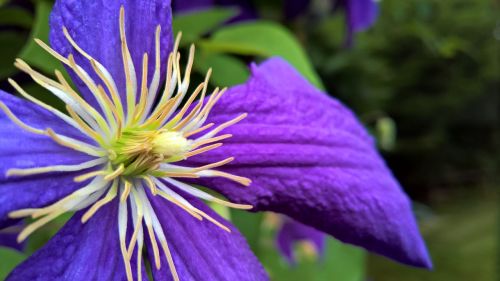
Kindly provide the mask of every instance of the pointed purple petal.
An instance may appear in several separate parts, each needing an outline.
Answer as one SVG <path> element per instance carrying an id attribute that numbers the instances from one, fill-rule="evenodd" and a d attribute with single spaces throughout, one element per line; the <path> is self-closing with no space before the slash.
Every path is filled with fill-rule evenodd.
<path id="1" fill-rule="evenodd" d="M 375 0 L 349 0 L 345 2 L 347 17 L 349 27 L 352 32 L 358 32 L 366 30 L 374 24 L 377 18 L 378 14 L 378 5 Z"/>
<path id="2" fill-rule="evenodd" d="M 326 234 L 311 227 L 298 222 L 294 220 L 285 218 L 283 224 L 279 230 L 276 239 L 277 247 L 283 257 L 285 257 L 290 264 L 295 264 L 296 260 L 293 251 L 294 244 L 297 242 L 304 241 L 310 242 L 315 247 L 315 251 L 321 256 L 323 255 L 325 247 L 325 236 Z"/>
<path id="3" fill-rule="evenodd" d="M 21 177 L 6 177 L 6 172 L 12 168 L 22 169 L 55 165 L 68 165 L 81 163 L 93 159 L 88 156 L 57 144 L 51 138 L 27 132 L 16 125 L 1 111 L 0 114 L 0 229 L 14 222 L 7 219 L 7 213 L 19 209 L 40 207 L 55 201 L 82 186 L 82 184 L 77 184 L 72 180 L 76 173 L 54 174 L 46 174 L 37 176 Z M 84 140 L 77 131 L 50 113 L 33 104 L 15 97 L 4 92 L 0 91 L 0 101 L 7 105 L 18 118 L 27 124 L 39 128 L 52 128 L 55 132 Z"/>
<path id="4" fill-rule="evenodd" d="M 223 179 L 217 178 L 201 183 L 220 192 L 233 201 L 252 204 L 256 210 L 283 213 L 301 222 L 332 235 L 342 241 L 354 244 L 409 265 L 429 267 L 430 262 L 425 245 L 420 235 L 408 198 L 376 150 L 372 139 L 350 110 L 336 100 L 315 89 L 290 66 L 281 59 L 271 59 L 259 66 L 254 66 L 252 77 L 246 84 L 230 89 L 213 110 L 208 122 L 221 123 L 244 112 L 250 113 L 246 119 L 224 131 L 233 135 L 222 147 L 193 158 L 198 164 L 219 161 L 229 156 L 234 156 L 236 160 L 227 166 L 226 171 L 249 178 L 254 182 L 247 188 Z"/>
<path id="5" fill-rule="evenodd" d="M 169 245 L 180 280 L 231 281 L 235 280 L 248 281 L 259 281 L 268 280 L 267 275 L 257 259 L 251 251 L 245 240 L 237 229 L 197 199 L 191 198 L 189 202 L 232 230 L 230 234 L 206 220 L 199 221 L 180 208 L 160 198 L 151 196 L 152 204 L 161 223 Z M 160 270 L 153 269 L 154 280 L 173 280 L 166 260 L 162 254 L 162 266 Z M 154 260 L 151 254 L 149 260 Z"/>
<path id="6" fill-rule="evenodd" d="M 133 60 L 138 79 L 139 87 L 142 74 L 142 58 L 144 53 L 148 53 L 149 57 L 148 81 L 151 82 L 154 70 L 155 60 L 155 31 L 158 25 L 161 25 L 161 74 L 159 78 L 163 79 L 166 66 L 165 62 L 172 47 L 171 9 L 169 0 L 126 1 L 122 0 L 106 0 L 93 1 L 71 0 L 57 0 L 50 18 L 50 41 L 53 48 L 64 56 L 73 54 L 77 63 L 83 67 L 92 77 L 96 83 L 103 84 L 94 73 L 90 63 L 73 48 L 62 33 L 63 26 L 67 28 L 70 34 L 79 46 L 108 69 L 115 81 L 121 95 L 125 95 L 125 78 L 120 41 L 119 24 L 120 7 L 123 5 L 125 9 L 125 21 L 127 41 Z M 74 80 L 78 85 L 80 90 L 88 101 L 95 101 L 91 94 L 81 81 L 70 71 Z"/>
<path id="7" fill-rule="evenodd" d="M 4 230 L 0 231 L 0 247 L 6 247 L 14 249 L 18 251 L 23 251 L 24 247 L 25 247 L 25 243 L 19 243 L 17 242 L 17 238 L 18 232 L 9 228 Z M 19 224 L 19 227 L 22 227 L 22 224 Z M 18 226 L 12 226 L 14 227 L 12 228 L 16 227 Z"/>
<path id="8" fill-rule="evenodd" d="M 111 280 L 126 280 L 125 270 L 119 244 L 117 220 L 117 202 L 115 201 L 106 205 L 100 210 L 85 224 L 80 223 L 83 211 L 78 212 L 68 222 L 48 243 L 20 265 L 8 276 L 7 281 L 36 280 L 69 280 L 73 281 L 84 280 L 106 281 Z"/>

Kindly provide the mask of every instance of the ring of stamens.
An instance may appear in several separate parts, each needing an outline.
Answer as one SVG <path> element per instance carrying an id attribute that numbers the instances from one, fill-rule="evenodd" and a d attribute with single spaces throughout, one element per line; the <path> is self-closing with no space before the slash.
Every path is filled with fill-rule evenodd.
<path id="1" fill-rule="evenodd" d="M 0 108 L 16 125 L 29 132 L 49 137 L 58 144 L 92 156 L 95 160 L 73 165 L 62 165 L 21 169 L 13 168 L 7 171 L 7 176 L 24 176 L 57 172 L 86 171 L 74 178 L 75 182 L 88 182 L 81 188 L 47 207 L 17 210 L 8 214 L 12 218 L 32 217 L 36 220 L 21 231 L 17 241 L 23 241 L 33 232 L 65 212 L 83 210 L 82 223 L 86 223 L 99 209 L 115 200 L 119 201 L 118 220 L 120 245 L 128 280 L 133 280 L 131 262 L 133 252 L 137 248 L 137 279 L 142 280 L 142 253 L 144 242 L 144 235 L 148 235 L 153 251 L 155 268 L 161 268 L 160 249 L 165 256 L 174 280 L 179 280 L 163 229 L 148 198 L 147 190 L 154 196 L 159 196 L 179 207 L 198 220 L 207 220 L 230 233 L 230 229 L 190 203 L 168 186 L 173 186 L 186 193 L 201 199 L 233 208 L 249 209 L 253 206 L 232 203 L 218 198 L 182 181 L 183 178 L 222 177 L 247 186 L 251 183 L 249 179 L 217 170 L 233 161 L 233 157 L 199 167 L 183 167 L 175 163 L 220 147 L 224 139 L 231 138 L 230 134 L 218 135 L 221 131 L 245 118 L 246 112 L 216 127 L 213 123 L 205 124 L 210 111 L 226 91 L 217 88 L 208 96 L 207 89 L 211 71 L 209 70 L 203 83 L 199 85 L 181 106 L 187 94 L 194 57 L 194 46 L 191 46 L 186 69 L 182 78 L 178 48 L 181 35 L 177 36 L 173 50 L 168 59 L 163 93 L 158 97 L 161 64 L 160 57 L 160 25 L 155 32 L 155 70 L 148 85 L 148 53 L 144 54 L 142 64 L 142 77 L 138 79 L 126 40 L 124 8 L 121 7 L 119 20 L 122 56 L 126 81 L 126 105 L 121 102 L 118 89 L 109 71 L 99 62 L 79 47 L 65 27 L 63 32 L 68 41 L 79 54 L 86 58 L 101 81 L 94 81 L 86 70 L 77 64 L 72 54 L 65 57 L 40 40 L 34 39 L 45 50 L 71 69 L 85 84 L 94 96 L 100 108 L 95 109 L 77 94 L 59 71 L 54 71 L 58 80 L 53 80 L 32 69 L 29 65 L 20 59 L 16 59 L 15 66 L 32 77 L 38 83 L 65 103 L 68 114 L 63 113 L 30 95 L 10 78 L 9 83 L 25 98 L 47 110 L 80 132 L 90 142 L 75 139 L 61 134 L 50 128 L 44 129 L 34 128 L 16 117 L 6 105 L 0 102 Z M 133 233 L 130 241 L 126 241 L 128 218 L 132 218 Z M 198 104 L 192 106 L 197 98 Z"/>

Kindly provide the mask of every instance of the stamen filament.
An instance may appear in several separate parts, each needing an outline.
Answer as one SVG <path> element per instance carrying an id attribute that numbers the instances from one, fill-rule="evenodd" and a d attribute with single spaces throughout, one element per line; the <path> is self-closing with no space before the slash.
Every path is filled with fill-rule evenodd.
<path id="1" fill-rule="evenodd" d="M 43 167 L 23 169 L 9 169 L 6 174 L 7 177 L 14 176 L 26 176 L 46 173 L 55 172 L 65 172 L 78 171 L 94 167 L 101 164 L 104 164 L 107 160 L 103 158 L 93 160 L 75 165 L 59 165 Z"/>
<path id="2" fill-rule="evenodd" d="M 251 180 L 247 178 L 239 176 L 224 172 L 212 170 L 205 170 L 197 173 L 200 177 L 221 177 L 229 179 L 239 183 L 245 186 L 249 186 L 251 184 Z"/>
<path id="3" fill-rule="evenodd" d="M 128 47 L 126 37 L 124 13 L 125 12 L 123 6 L 120 9 L 119 23 L 122 56 L 126 81 L 127 113 L 127 123 L 133 118 L 135 109 L 137 84 L 136 77 L 135 68 Z"/>
<path id="4" fill-rule="evenodd" d="M 119 176 L 124 172 L 125 168 L 124 164 L 121 164 L 118 169 L 109 174 L 104 177 L 104 180 L 109 181 L 113 180 Z"/>
<path id="5" fill-rule="evenodd" d="M 201 132 L 212 127 L 214 124 L 215 123 L 210 123 L 206 125 L 197 129 L 193 130 L 189 132 L 184 133 L 183 135 L 185 138 L 189 138 L 191 136 Z"/>
<path id="6" fill-rule="evenodd" d="M 83 215 L 81 219 L 82 223 L 86 223 L 99 209 L 105 205 L 113 200 L 117 195 L 118 180 L 115 180 L 112 185 L 105 197 L 94 203 L 94 205 Z"/>
<path id="7" fill-rule="evenodd" d="M 186 159 L 187 158 L 192 157 L 199 154 L 215 149 L 223 145 L 222 143 L 217 143 L 215 144 L 214 144 L 207 146 L 194 150 L 191 151 L 185 154 Z"/>
<path id="8" fill-rule="evenodd" d="M 58 110 L 51 106 L 46 104 L 30 95 L 17 83 L 13 80 L 13 79 L 9 78 L 8 79 L 9 84 L 15 88 L 17 92 L 30 101 L 49 111 L 55 115 L 68 124 L 86 134 L 86 132 L 79 124 L 69 117 Z"/>
<path id="9" fill-rule="evenodd" d="M 120 199 L 121 202 L 125 201 L 128 197 L 131 191 L 132 187 L 132 185 L 130 181 L 124 180 L 124 187 L 121 198 Z"/>
<path id="10" fill-rule="evenodd" d="M 232 136 L 231 134 L 226 134 L 216 137 L 210 138 L 197 141 L 190 147 L 193 149 L 194 149 L 199 147 L 210 143 L 215 142 L 229 138 L 233 137 Z"/>

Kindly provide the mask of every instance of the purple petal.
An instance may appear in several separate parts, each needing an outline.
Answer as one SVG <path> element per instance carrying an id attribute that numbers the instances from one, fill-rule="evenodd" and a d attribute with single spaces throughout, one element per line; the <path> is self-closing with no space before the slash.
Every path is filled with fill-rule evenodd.
<path id="1" fill-rule="evenodd" d="M 323 255 L 325 247 L 325 234 L 313 228 L 298 222 L 294 220 L 289 219 L 285 219 L 284 223 L 279 230 L 276 239 L 277 247 L 283 257 L 285 257 L 290 264 L 295 264 L 296 260 L 293 251 L 294 244 L 297 242 L 304 241 L 310 242 L 314 246 L 317 253 L 321 256 Z"/>
<path id="2" fill-rule="evenodd" d="M 38 135 L 25 131 L 17 126 L 0 110 L 0 229 L 14 222 L 7 219 L 7 214 L 12 211 L 24 208 L 34 208 L 43 206 L 55 201 L 82 186 L 82 184 L 77 184 L 72 180 L 76 173 L 56 174 L 43 174 L 38 176 L 20 177 L 6 177 L 6 172 L 12 168 L 30 168 L 64 164 L 67 165 L 76 164 L 91 160 L 89 156 L 61 146 L 57 144 L 49 137 Z M 52 128 L 55 132 L 81 139 L 80 134 L 74 129 L 50 113 L 33 104 L 15 97 L 4 92 L 0 91 L 0 100 L 9 107 L 14 114 L 22 121 L 37 128 Z"/>
<path id="3" fill-rule="evenodd" d="M 268 280 L 267 275 L 257 259 L 250 250 L 245 240 L 238 230 L 197 199 L 192 198 L 189 202 L 232 230 L 230 234 L 206 220 L 199 221 L 180 208 L 160 198 L 151 196 L 151 201 L 161 223 L 169 245 L 180 280 L 231 281 L 235 280 L 248 281 L 257 281 Z M 173 280 L 166 260 L 162 255 L 162 266 L 160 270 L 153 269 L 154 280 Z M 154 260 L 150 254 L 150 261 Z"/>
<path id="4" fill-rule="evenodd" d="M 202 182 L 205 186 L 212 187 L 233 201 L 252 204 L 256 211 L 272 211 L 285 214 L 301 222 L 332 235 L 342 241 L 363 247 L 374 252 L 410 265 L 425 267 L 430 267 L 430 262 L 425 245 L 420 235 L 408 198 L 376 150 L 372 139 L 350 110 L 334 99 L 317 90 L 281 59 L 271 59 L 261 65 L 252 67 L 253 75 L 247 83 L 230 89 L 213 110 L 208 122 L 221 123 L 244 112 L 250 113 L 246 119 L 224 131 L 233 135 L 222 147 L 193 158 L 198 164 L 218 161 L 232 155 L 236 160 L 228 165 L 225 171 L 250 178 L 254 182 L 247 188 L 224 179 L 216 178 Z"/>
<path id="5" fill-rule="evenodd" d="M 375 22 L 378 16 L 378 4 L 373 0 L 345 0 L 341 5 L 345 8 L 347 29 L 346 45 L 348 46 L 352 45 L 354 38 L 354 34 L 365 30 L 371 27 Z"/>
<path id="6" fill-rule="evenodd" d="M 65 37 L 62 31 L 63 27 L 67 28 L 70 34 L 79 46 L 108 69 L 115 81 L 121 95 L 125 95 L 125 78 L 120 41 L 119 24 L 120 7 L 125 6 L 125 21 L 127 41 L 134 63 L 139 83 L 142 75 L 142 59 L 144 52 L 149 54 L 148 82 L 151 82 L 154 71 L 155 59 L 155 31 L 158 25 L 161 25 L 161 63 L 166 61 L 172 45 L 171 9 L 169 0 L 148 0 L 144 1 L 106 0 L 91 1 L 75 0 L 59 0 L 55 3 L 50 20 L 50 41 L 53 48 L 60 53 L 66 56 L 72 53 L 75 57 L 76 62 L 88 72 L 96 82 L 102 84 L 94 73 L 90 63 L 73 48 Z M 93 102 L 94 98 L 85 85 L 70 71 L 74 80 L 78 85 L 80 90 L 87 100 Z M 162 63 L 160 78 L 163 79 L 166 64 Z"/>
<path id="7" fill-rule="evenodd" d="M 374 24 L 377 18 L 378 14 L 378 4 L 373 0 L 348 0 L 344 3 L 347 15 L 348 24 L 350 28 L 353 32 L 358 32 L 366 30 Z"/>
<path id="8" fill-rule="evenodd" d="M 25 243 L 17 243 L 17 233 L 11 232 L 13 233 L 9 232 L 6 233 L 0 232 L 0 247 L 5 247 L 14 249 L 20 251 L 22 251 L 25 245 Z"/>
<path id="9" fill-rule="evenodd" d="M 124 264 L 120 251 L 117 221 L 117 202 L 115 201 L 106 205 L 99 211 L 85 224 L 81 224 L 81 217 L 84 211 L 77 212 L 68 222 L 48 243 L 20 265 L 8 276 L 7 281 L 26 280 L 69 280 L 73 281 L 84 280 L 106 281 L 111 280 L 126 280 Z"/>

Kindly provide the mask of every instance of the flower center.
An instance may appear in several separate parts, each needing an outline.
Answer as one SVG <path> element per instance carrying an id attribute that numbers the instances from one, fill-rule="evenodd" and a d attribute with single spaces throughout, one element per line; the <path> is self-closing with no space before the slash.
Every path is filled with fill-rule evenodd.
<path id="1" fill-rule="evenodd" d="M 133 129 L 129 129 L 122 132 L 121 136 L 111 147 L 109 151 L 109 160 L 114 170 L 123 165 L 124 170 L 120 175 L 127 176 L 138 177 L 148 175 L 148 173 L 158 170 L 160 164 L 169 159 L 182 157 L 185 153 L 189 151 L 189 142 L 180 132 L 159 130 L 160 131 L 148 131 Z"/>

